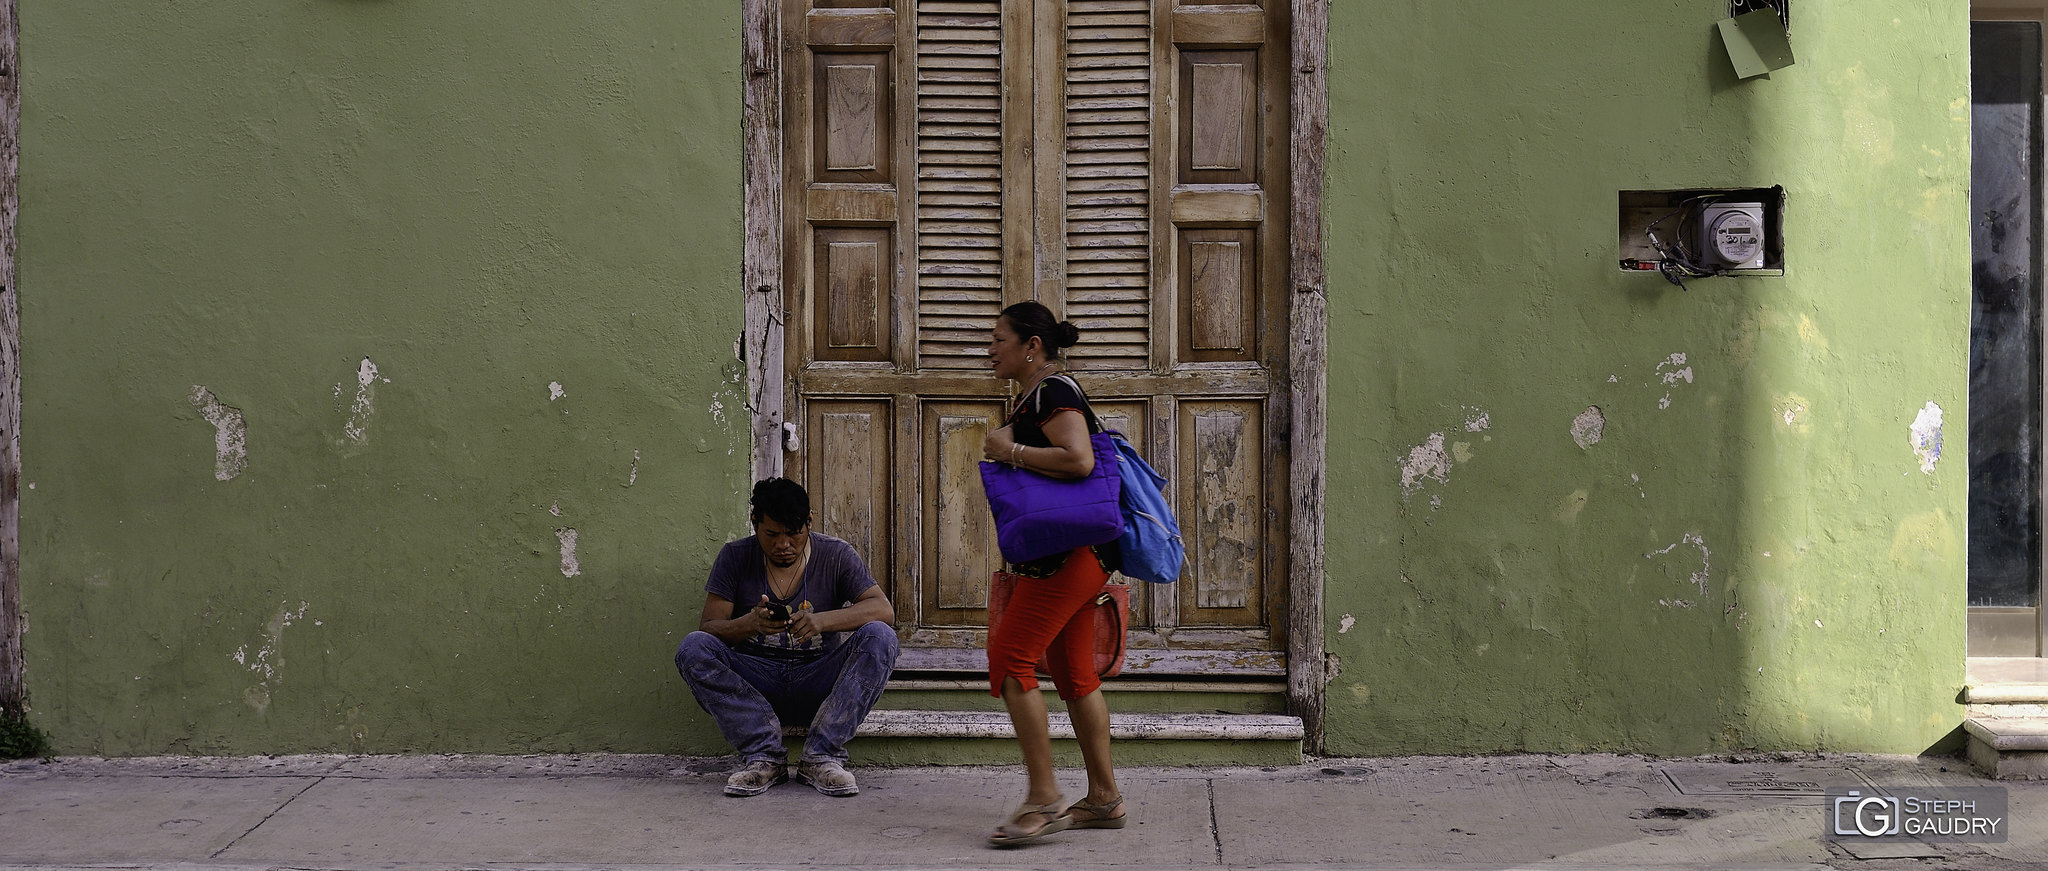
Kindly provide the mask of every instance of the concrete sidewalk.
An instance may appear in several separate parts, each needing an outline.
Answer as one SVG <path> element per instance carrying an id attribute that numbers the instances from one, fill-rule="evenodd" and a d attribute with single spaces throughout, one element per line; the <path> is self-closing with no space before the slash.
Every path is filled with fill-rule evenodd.
<path id="1" fill-rule="evenodd" d="M 1954 759 L 1856 756 L 1768 756 L 1738 761 L 1662 760 L 1613 756 L 1408 757 L 1316 761 L 1287 768 L 1141 768 L 1119 772 L 1133 822 L 1124 830 L 1069 831 L 1012 851 L 986 848 L 984 836 L 1023 793 L 1017 768 L 859 768 L 861 795 L 833 800 L 793 782 L 747 800 L 720 795 L 729 759 L 593 755 L 532 757 L 350 757 L 75 759 L 0 763 L 0 868 L 306 869 L 603 868 L 1125 869 L 1352 868 L 1480 869 L 1739 868 L 2048 868 L 2048 782 L 1988 782 Z M 1842 845 L 1823 842 L 1821 785 L 1860 785 L 1884 789 L 2001 786 L 2009 789 L 2012 835 L 2004 845 Z M 1080 791 L 1080 773 L 1061 771 L 1071 797 Z"/>

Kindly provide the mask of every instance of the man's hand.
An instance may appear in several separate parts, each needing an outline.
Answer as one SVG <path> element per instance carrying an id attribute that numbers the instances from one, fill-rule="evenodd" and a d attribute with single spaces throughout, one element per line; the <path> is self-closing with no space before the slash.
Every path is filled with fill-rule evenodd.
<path id="1" fill-rule="evenodd" d="M 748 613 L 754 624 L 750 629 L 752 634 L 775 634 L 791 628 L 792 620 L 777 620 L 774 613 L 769 607 L 769 598 L 765 594 L 760 597 L 760 602 Z"/>
<path id="2" fill-rule="evenodd" d="M 791 641 L 797 644 L 801 644 L 812 638 L 822 634 L 822 630 L 817 624 L 816 615 L 807 604 L 801 609 L 793 612 L 792 617 L 788 624 Z"/>

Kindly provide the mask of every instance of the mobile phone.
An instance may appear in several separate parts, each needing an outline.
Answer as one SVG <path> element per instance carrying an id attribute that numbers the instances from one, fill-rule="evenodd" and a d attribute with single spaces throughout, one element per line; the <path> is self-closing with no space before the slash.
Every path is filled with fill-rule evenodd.
<path id="1" fill-rule="evenodd" d="M 782 604 L 773 602 L 768 602 L 763 605 L 770 612 L 769 619 L 776 622 L 785 622 L 789 620 L 791 615 L 788 607 Z"/>

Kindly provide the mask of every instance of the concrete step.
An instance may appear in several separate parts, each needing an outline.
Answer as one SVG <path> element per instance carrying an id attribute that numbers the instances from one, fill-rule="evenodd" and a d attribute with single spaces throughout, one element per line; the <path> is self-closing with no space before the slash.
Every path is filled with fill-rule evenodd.
<path id="1" fill-rule="evenodd" d="M 1298 717 L 1266 714 L 1149 713 L 1111 713 L 1112 754 L 1118 765 L 1294 765 L 1302 761 L 1303 723 Z M 1008 714 L 998 711 L 895 710 L 879 709 L 871 712 L 847 748 L 856 763 L 900 765 L 962 764 L 1014 764 L 1020 760 Z M 1072 766 L 1081 764 L 1070 717 L 1054 702 L 1048 716 L 1057 764 Z"/>
<path id="2" fill-rule="evenodd" d="M 2048 718 L 2048 684 L 1999 682 L 1965 686 L 1962 699 L 1966 706 L 1966 717 L 1998 719 L 2027 718 Z"/>
<path id="3" fill-rule="evenodd" d="M 1284 681 L 1248 680 L 1179 680 L 1115 678 L 1103 682 L 1103 690 L 1111 711 L 1121 713 L 1285 714 L 1287 710 L 1287 687 Z M 920 676 L 891 679 L 878 705 L 881 709 L 931 711 L 1004 711 L 1001 700 L 991 695 L 986 678 L 978 676 L 969 678 Z M 1055 709 L 1060 703 L 1048 694 L 1048 704 Z M 1041 689 L 1050 689 L 1050 681 L 1041 680 Z"/>
<path id="4" fill-rule="evenodd" d="M 1989 683 L 1965 687 L 1963 701 L 1967 704 L 2015 704 L 2048 705 L 2048 684 L 2024 683 Z"/>
<path id="5" fill-rule="evenodd" d="M 1969 737 L 1967 754 L 1973 765 L 1994 779 L 2048 779 L 2048 717 L 1973 717 L 1967 719 L 1964 725 Z"/>

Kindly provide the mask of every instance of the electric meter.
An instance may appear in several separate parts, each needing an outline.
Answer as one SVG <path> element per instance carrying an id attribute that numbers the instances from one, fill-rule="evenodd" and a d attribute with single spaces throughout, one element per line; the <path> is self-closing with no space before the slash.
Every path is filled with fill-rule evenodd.
<path id="1" fill-rule="evenodd" d="M 1713 269 L 1760 269 L 1764 267 L 1766 227 L 1764 209 L 1761 203 L 1711 203 L 1701 207 L 1697 223 L 1700 235 L 1698 247 L 1702 264 Z"/>

